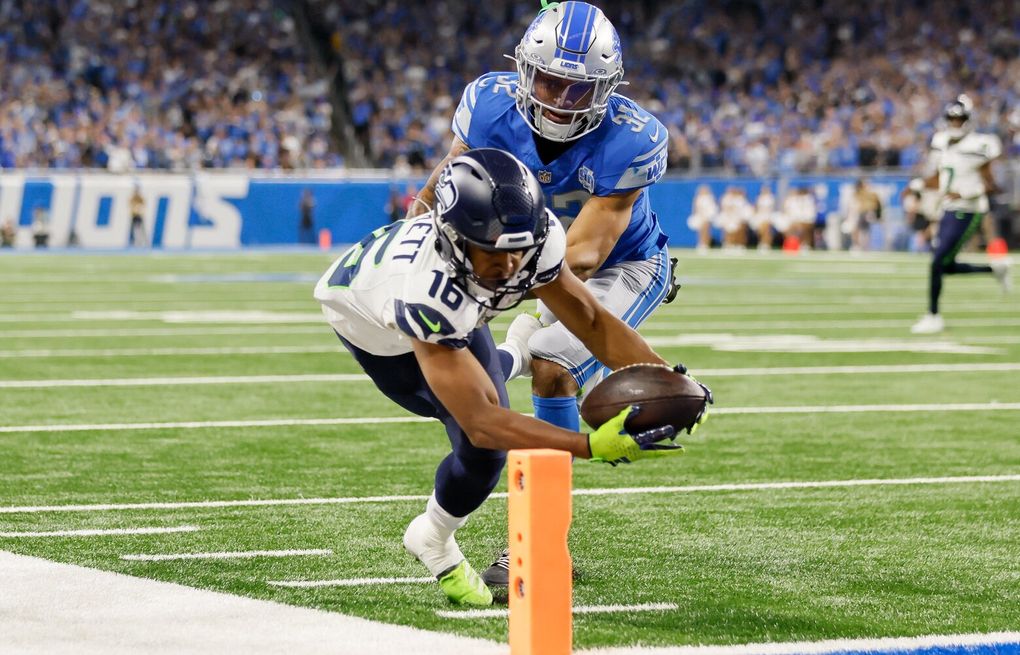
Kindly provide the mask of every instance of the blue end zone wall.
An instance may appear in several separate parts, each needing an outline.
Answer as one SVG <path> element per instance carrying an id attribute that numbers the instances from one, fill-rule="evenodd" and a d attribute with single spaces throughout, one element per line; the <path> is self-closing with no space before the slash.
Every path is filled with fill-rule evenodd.
<path id="1" fill-rule="evenodd" d="M 113 249 L 131 246 L 129 204 L 136 188 L 145 200 L 143 220 L 148 240 L 155 246 L 167 248 L 218 248 L 315 243 L 319 229 L 330 229 L 333 243 L 352 243 L 391 218 L 386 204 L 404 194 L 409 182 L 383 179 L 347 179 L 275 177 L 227 173 L 212 174 L 123 176 L 92 174 L 25 175 L 7 171 L 0 176 L 0 221 L 11 219 L 24 235 L 18 243 L 30 243 L 31 222 L 38 213 L 46 217 L 50 228 L 50 246 L 66 246 L 73 229 L 80 247 Z M 697 187 L 705 183 L 718 199 L 729 185 L 743 187 L 752 203 L 765 184 L 781 199 L 788 189 L 807 186 L 815 193 L 820 215 L 839 214 L 857 179 L 849 176 L 805 176 L 768 180 L 714 177 L 674 179 L 666 178 L 651 188 L 651 203 L 673 246 L 693 246 L 697 236 L 686 226 Z M 869 181 L 883 200 L 887 215 L 894 220 L 900 213 L 900 193 L 909 179 L 905 176 L 872 176 Z M 312 230 L 301 228 L 301 201 L 306 189 L 314 200 Z"/>

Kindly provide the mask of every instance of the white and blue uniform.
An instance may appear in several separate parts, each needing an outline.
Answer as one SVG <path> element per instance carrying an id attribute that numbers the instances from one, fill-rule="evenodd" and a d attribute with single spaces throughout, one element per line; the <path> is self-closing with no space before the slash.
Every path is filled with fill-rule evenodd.
<path id="1" fill-rule="evenodd" d="M 483 308 L 472 299 L 472 291 L 461 286 L 449 275 L 447 265 L 436 250 L 436 232 L 432 214 L 379 228 L 349 249 L 328 269 L 315 286 L 314 297 L 321 303 L 326 319 L 349 351 L 383 394 L 405 409 L 417 415 L 438 419 L 444 424 L 452 449 L 437 470 L 435 495 L 441 507 L 455 516 L 467 516 L 482 503 L 497 483 L 505 461 L 506 452 L 475 447 L 463 429 L 430 389 L 413 351 L 412 339 L 470 351 L 491 379 L 502 407 L 509 407 L 503 369 L 487 324 L 498 311 Z M 532 288 L 554 281 L 561 269 L 565 250 L 565 234 L 558 221 L 550 216 L 548 236 L 541 250 Z"/>
<path id="2" fill-rule="evenodd" d="M 647 188 L 661 178 L 666 168 L 668 136 L 666 127 L 632 100 L 617 94 L 610 96 L 607 113 L 598 128 L 574 140 L 555 160 L 544 164 L 537 151 L 532 131 L 514 105 L 518 73 L 487 73 L 467 86 L 453 119 L 452 130 L 469 148 L 494 147 L 509 151 L 531 169 L 541 184 L 547 206 L 553 210 L 567 229 L 590 196 L 609 196 L 643 189 L 633 207 L 630 222 L 600 269 L 586 284 L 607 309 L 633 327 L 640 325 L 667 294 L 670 274 L 666 238 L 649 203 Z M 558 322 L 537 332 L 528 343 L 534 356 L 558 363 L 571 373 L 580 388 L 602 367 L 580 341 Z"/>
<path id="3" fill-rule="evenodd" d="M 377 356 L 394 356 L 412 352 L 411 338 L 454 348 L 465 348 L 471 332 L 485 326 L 499 312 L 486 309 L 472 299 L 471 293 L 485 293 L 480 289 L 468 290 L 456 283 L 436 249 L 435 225 L 431 213 L 405 221 L 399 221 L 378 229 L 353 246 L 334 262 L 317 283 L 314 296 L 321 304 L 328 322 L 343 339 L 360 349 Z M 548 235 L 540 253 L 533 289 L 554 280 L 561 268 L 565 251 L 565 234 L 559 222 L 550 215 Z M 514 284 L 519 281 L 515 276 L 507 284 Z"/>

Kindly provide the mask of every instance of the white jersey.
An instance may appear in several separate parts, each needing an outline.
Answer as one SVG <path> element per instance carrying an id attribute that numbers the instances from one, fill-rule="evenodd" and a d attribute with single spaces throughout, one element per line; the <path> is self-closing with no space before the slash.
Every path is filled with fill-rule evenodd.
<path id="1" fill-rule="evenodd" d="M 962 198 L 942 201 L 942 210 L 972 213 L 987 212 L 990 207 L 980 169 L 985 164 L 1001 155 L 1002 147 L 999 138 L 994 135 L 970 132 L 958 141 L 951 142 L 947 132 L 939 131 L 933 137 L 931 142 L 932 160 L 939 173 L 939 191 L 942 196 L 952 191 L 959 194 Z"/>
<path id="2" fill-rule="evenodd" d="M 706 224 L 710 225 L 714 223 L 719 210 L 715 197 L 710 193 L 700 193 L 696 195 L 693 206 L 693 212 L 689 217 L 687 223 L 692 230 L 697 230 Z"/>
<path id="3" fill-rule="evenodd" d="M 756 200 L 754 212 L 749 220 L 749 225 L 756 230 L 760 228 L 764 225 L 771 225 L 775 214 L 776 204 L 776 200 L 774 194 L 768 193 L 760 192 Z"/>
<path id="4" fill-rule="evenodd" d="M 469 333 L 487 323 L 500 311 L 484 308 L 472 293 L 455 282 L 445 262 L 436 249 L 435 225 L 431 213 L 377 229 L 345 252 L 326 272 L 317 283 L 314 296 L 321 303 L 327 320 L 334 330 L 353 345 L 374 355 L 391 356 L 412 352 L 412 339 L 459 348 L 466 347 Z M 532 289 L 555 280 L 562 266 L 566 247 L 565 233 L 559 221 L 549 212 L 549 230 L 540 254 Z M 518 284 L 527 273 L 519 273 L 507 283 Z"/>
<path id="5" fill-rule="evenodd" d="M 753 214 L 753 207 L 743 194 L 727 192 L 722 195 L 720 202 L 720 211 L 716 218 L 716 225 L 725 231 L 730 232 L 737 230 L 744 226 Z"/>

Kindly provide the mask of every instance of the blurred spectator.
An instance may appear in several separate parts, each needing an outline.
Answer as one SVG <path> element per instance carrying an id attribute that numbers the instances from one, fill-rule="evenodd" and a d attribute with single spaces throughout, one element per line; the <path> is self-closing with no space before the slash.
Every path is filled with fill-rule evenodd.
<path id="1" fill-rule="evenodd" d="M 742 250 L 746 249 L 748 223 L 754 213 L 754 209 L 746 197 L 746 192 L 742 187 L 729 186 L 720 199 L 720 208 L 717 218 L 717 226 L 723 231 L 723 248 L 729 250 Z"/>
<path id="2" fill-rule="evenodd" d="M 776 211 L 776 199 L 769 186 L 763 186 L 759 192 L 755 205 L 754 211 L 748 224 L 757 236 L 757 246 L 759 251 L 766 251 L 772 249 L 772 234 Z"/>
<path id="3" fill-rule="evenodd" d="M 402 193 L 396 184 L 391 185 L 389 199 L 385 208 L 391 223 L 403 219 L 407 214 L 411 207 L 416 201 L 417 185 L 413 182 L 408 182 Z"/>
<path id="4" fill-rule="evenodd" d="M 148 244 L 144 223 L 145 201 L 137 184 L 129 201 L 129 207 L 131 219 L 129 237 L 130 245 L 141 247 L 146 247 Z"/>
<path id="5" fill-rule="evenodd" d="M 812 248 L 813 242 L 814 224 L 816 219 L 817 209 L 816 200 L 810 189 L 803 187 L 788 190 L 782 209 L 789 227 L 785 231 L 785 236 L 795 238 L 801 249 Z"/>
<path id="6" fill-rule="evenodd" d="M 302 191 L 299 203 L 299 230 L 298 243 L 312 244 L 316 243 L 316 235 L 314 225 L 314 212 L 316 205 L 316 201 L 311 189 L 307 188 Z"/>
<path id="7" fill-rule="evenodd" d="M 931 250 L 932 226 L 938 219 L 938 206 L 939 194 L 937 190 L 926 189 L 920 184 L 915 184 L 904 188 L 901 194 L 901 201 L 906 225 L 910 228 L 912 235 L 909 250 L 916 252 L 927 252 Z"/>
<path id="8" fill-rule="evenodd" d="M 36 206 L 33 211 L 32 230 L 35 248 L 47 248 L 50 232 L 49 225 L 49 212 L 44 206 Z"/>
<path id="9" fill-rule="evenodd" d="M 693 204 L 692 212 L 687 221 L 687 226 L 698 234 L 697 251 L 701 253 L 707 252 L 711 246 L 711 231 L 719 211 L 719 207 L 709 186 L 703 183 L 697 189 Z"/>
<path id="10" fill-rule="evenodd" d="M 856 251 L 870 250 L 870 243 L 871 227 L 879 222 L 882 217 L 882 204 L 880 198 L 864 179 L 859 179 L 855 184 L 854 190 L 847 207 L 847 213 L 843 225 L 843 232 L 851 236 L 852 242 L 851 250 Z"/>
<path id="11" fill-rule="evenodd" d="M 0 225 L 0 247 L 8 248 L 13 247 L 16 236 L 16 227 L 13 220 L 8 217 Z"/>

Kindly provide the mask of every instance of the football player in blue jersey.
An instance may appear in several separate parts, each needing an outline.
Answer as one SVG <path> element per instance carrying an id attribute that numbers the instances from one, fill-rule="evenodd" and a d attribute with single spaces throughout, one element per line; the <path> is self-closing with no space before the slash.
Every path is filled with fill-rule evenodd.
<path id="1" fill-rule="evenodd" d="M 633 101 L 614 92 L 624 77 L 622 54 L 617 31 L 600 9 L 588 3 L 570 1 L 546 6 L 530 26 L 515 50 L 516 73 L 486 73 L 467 86 L 452 122 L 453 140 L 449 153 L 420 192 L 412 215 L 433 201 L 435 183 L 445 163 L 470 148 L 497 147 L 513 153 L 536 174 L 548 204 L 567 229 L 566 264 L 606 309 L 632 327 L 638 327 L 662 301 L 676 292 L 664 234 L 649 203 L 648 187 L 660 179 L 666 168 L 668 135 L 663 124 Z M 556 312 L 541 304 L 539 317 L 523 314 L 514 319 L 500 348 L 508 378 L 532 374 L 533 403 L 536 417 L 570 430 L 579 430 L 578 391 L 597 382 L 606 364 L 568 330 Z M 508 561 L 507 552 L 484 574 L 489 584 L 506 584 Z"/>
<path id="2" fill-rule="evenodd" d="M 563 263 L 567 239 L 562 225 L 547 208 L 537 179 L 519 160 L 498 149 L 476 149 L 454 158 L 446 165 L 435 188 L 436 210 L 380 228 L 344 253 L 321 277 L 314 291 L 330 324 L 351 354 L 387 397 L 414 414 L 437 418 L 444 423 L 453 450 L 439 466 L 426 511 L 409 523 L 403 545 L 436 576 L 443 591 L 456 604 L 491 605 L 492 593 L 463 556 L 453 536 L 496 486 L 509 448 L 555 448 L 580 457 L 614 464 L 682 452 L 680 445 L 664 441 L 675 436 L 671 425 L 632 435 L 623 427 L 630 408 L 586 436 L 509 410 L 504 371 L 487 323 L 501 312 L 518 305 L 530 291 L 561 317 L 566 328 L 613 369 L 638 362 L 664 362 L 631 327 L 607 311 Z"/>

